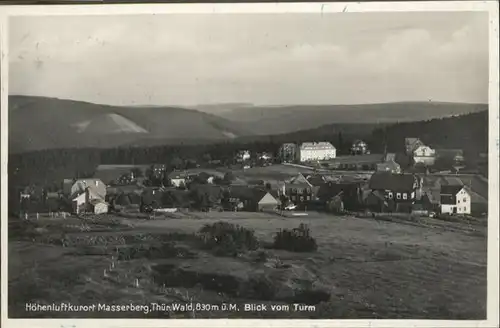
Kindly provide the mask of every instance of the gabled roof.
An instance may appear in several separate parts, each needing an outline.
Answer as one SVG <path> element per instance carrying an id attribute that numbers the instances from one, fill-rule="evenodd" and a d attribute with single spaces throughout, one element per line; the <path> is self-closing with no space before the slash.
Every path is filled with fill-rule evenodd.
<path id="1" fill-rule="evenodd" d="M 307 185 L 310 187 L 312 187 L 312 185 L 308 180 L 304 174 L 300 173 L 294 177 L 285 182 L 287 183 L 296 185 L 300 185 L 302 184 Z"/>
<path id="2" fill-rule="evenodd" d="M 79 194 L 83 192 L 89 187 L 94 192 L 102 198 L 106 197 L 106 185 L 99 179 L 91 178 L 89 179 L 80 179 L 76 180 L 72 187 L 72 191 L 75 186 L 77 190 L 74 191 L 75 194 Z"/>
<path id="3" fill-rule="evenodd" d="M 389 190 L 399 192 L 409 191 L 413 190 L 413 186 L 415 182 L 415 176 L 408 174 L 394 174 L 387 172 L 375 172 L 372 176 L 369 182 L 369 188 L 373 190 Z"/>
<path id="4" fill-rule="evenodd" d="M 459 192 L 465 187 L 462 185 L 441 185 L 440 192 L 441 195 L 451 195 L 455 196 Z"/>
<path id="5" fill-rule="evenodd" d="M 85 190 L 80 191 L 73 196 L 72 199 L 75 200 L 85 194 L 87 190 L 89 193 L 90 198 L 99 199 L 103 199 L 105 198 L 105 194 L 104 196 L 93 186 L 89 186 L 84 189 Z"/>
<path id="6" fill-rule="evenodd" d="M 324 184 L 325 184 L 325 179 L 323 176 L 319 175 L 311 175 L 307 177 L 308 184 L 309 183 L 313 186 L 320 186 Z"/>
<path id="7" fill-rule="evenodd" d="M 416 143 L 421 142 L 419 138 L 409 137 L 407 138 L 405 138 L 405 144 L 409 146 L 415 145 Z"/>

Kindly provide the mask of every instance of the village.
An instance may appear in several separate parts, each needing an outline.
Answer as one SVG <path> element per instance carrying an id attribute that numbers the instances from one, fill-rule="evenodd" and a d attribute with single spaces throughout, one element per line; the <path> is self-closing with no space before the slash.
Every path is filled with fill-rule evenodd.
<path id="1" fill-rule="evenodd" d="M 125 165 L 99 164 L 92 177 L 70 177 L 54 184 L 60 188 L 47 188 L 43 186 L 25 186 L 20 189 L 18 213 L 21 219 L 45 217 L 120 214 L 141 214 L 150 219 L 178 212 L 263 212 L 283 216 L 306 215 L 311 211 L 335 214 L 350 214 L 368 213 L 374 217 L 379 213 L 397 213 L 423 217 L 465 216 L 470 217 L 485 217 L 487 212 L 488 179 L 477 172 L 469 172 L 463 152 L 458 149 L 432 149 L 417 138 L 405 138 L 406 154 L 387 153 L 379 154 L 370 153 L 369 145 L 359 139 L 352 143 L 350 154 L 338 155 L 335 146 L 328 142 L 284 143 L 277 154 L 265 152 L 255 153 L 243 149 L 239 151 L 230 166 L 222 166 L 214 157 L 206 163 L 184 168 L 177 164 Z M 488 158 L 483 154 L 477 166 L 484 165 Z"/>

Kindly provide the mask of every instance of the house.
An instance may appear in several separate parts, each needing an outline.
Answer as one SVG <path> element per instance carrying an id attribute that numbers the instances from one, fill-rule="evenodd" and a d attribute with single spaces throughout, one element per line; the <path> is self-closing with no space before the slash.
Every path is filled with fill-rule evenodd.
<path id="1" fill-rule="evenodd" d="M 325 176 L 318 174 L 313 174 L 309 175 L 306 175 L 305 177 L 308 184 L 310 184 L 313 189 L 318 188 L 326 183 L 327 181 L 325 177 Z"/>
<path id="2" fill-rule="evenodd" d="M 418 148 L 420 146 L 424 145 L 422 141 L 418 138 L 412 138 L 405 138 L 405 150 L 407 155 L 413 155 L 414 150 Z"/>
<path id="3" fill-rule="evenodd" d="M 102 190 L 98 189 L 98 186 L 93 185 L 89 185 L 80 193 L 76 193 L 76 196 L 72 200 L 72 209 L 74 213 L 79 214 L 83 212 L 87 212 L 92 210 L 91 206 L 91 202 L 95 200 L 99 200 L 104 201 L 105 199 L 105 193 L 101 194 Z"/>
<path id="4" fill-rule="evenodd" d="M 391 159 L 382 163 L 377 163 L 376 166 L 376 171 L 379 172 L 386 172 L 390 173 L 397 174 L 401 173 L 401 167 L 398 163 Z"/>
<path id="5" fill-rule="evenodd" d="M 103 214 L 108 213 L 109 208 L 109 204 L 103 200 L 101 199 L 94 199 L 90 201 L 90 208 L 93 214 Z"/>
<path id="6" fill-rule="evenodd" d="M 417 199 L 417 193 L 421 187 L 422 180 L 414 174 L 396 174 L 384 172 L 376 172 L 371 176 L 369 183 L 369 188 L 373 191 L 378 191 L 384 194 L 384 198 L 390 202 L 394 202 L 394 206 L 393 210 L 399 211 L 405 204 L 413 204 Z"/>
<path id="7" fill-rule="evenodd" d="M 362 207 L 363 203 L 363 199 L 362 182 L 349 182 L 329 182 L 319 187 L 319 189 L 316 196 L 318 200 L 325 204 L 329 202 L 337 196 L 342 202 L 345 209 L 354 211 L 358 210 Z"/>
<path id="8" fill-rule="evenodd" d="M 129 173 L 125 173 L 119 177 L 117 181 L 117 185 L 122 185 L 122 186 L 134 184 L 136 182 L 136 178 L 133 172 L 127 172 Z M 111 184 L 113 182 L 112 180 Z"/>
<path id="9" fill-rule="evenodd" d="M 354 141 L 351 147 L 351 154 L 354 155 L 360 155 L 369 154 L 370 152 L 366 143 L 367 142 L 365 142 L 361 140 L 358 140 Z"/>
<path id="10" fill-rule="evenodd" d="M 280 158 L 282 162 L 292 162 L 298 159 L 298 154 L 299 152 L 297 144 L 293 143 L 285 143 L 280 147 L 279 152 L 279 158 Z"/>
<path id="11" fill-rule="evenodd" d="M 172 171 L 168 176 L 169 179 L 171 183 L 174 187 L 179 188 L 185 186 L 186 186 L 186 182 L 188 178 L 188 175 L 184 172 Z"/>
<path id="12" fill-rule="evenodd" d="M 471 214 L 471 195 L 467 188 L 463 185 L 442 185 L 440 191 L 441 213 L 454 214 Z"/>
<path id="13" fill-rule="evenodd" d="M 274 211 L 280 204 L 277 193 L 261 188 L 255 188 L 240 186 L 232 186 L 225 190 L 223 194 L 222 204 L 224 209 L 233 211 L 242 210 L 255 212 L 268 211 Z"/>
<path id="14" fill-rule="evenodd" d="M 300 145 L 299 150 L 299 161 L 304 162 L 322 160 L 327 160 L 332 159 L 336 157 L 336 149 L 331 143 L 327 142 L 305 142 Z"/>
<path id="15" fill-rule="evenodd" d="M 161 179 L 166 171 L 167 169 L 166 164 L 154 164 L 150 167 L 152 175 L 158 179 Z"/>
<path id="16" fill-rule="evenodd" d="M 251 159 L 251 155 L 249 150 L 241 150 L 240 152 L 239 150 L 236 156 L 236 160 L 239 162 L 245 162 Z"/>
<path id="17" fill-rule="evenodd" d="M 281 184 L 281 186 L 279 189 L 279 196 L 283 195 L 287 197 L 290 201 L 296 205 L 301 208 L 305 208 L 310 201 L 314 199 L 313 193 L 313 189 L 309 183 L 285 183 L 287 182 Z"/>
<path id="18" fill-rule="evenodd" d="M 436 158 L 436 151 L 430 147 L 425 145 L 419 145 L 413 152 L 413 158 L 415 163 L 421 163 L 427 166 L 431 166 L 434 165 Z"/>
<path id="19" fill-rule="evenodd" d="M 70 194 L 71 198 L 73 198 L 83 193 L 90 187 L 94 193 L 100 197 L 100 198 L 105 199 L 106 195 L 107 188 L 105 184 L 99 179 L 95 179 L 79 179 L 74 182 L 71 188 Z"/>
<path id="20" fill-rule="evenodd" d="M 292 184 L 305 184 L 312 188 L 313 186 L 308 180 L 304 174 L 302 173 L 298 173 L 298 174 L 290 179 L 286 180 L 287 183 Z"/>

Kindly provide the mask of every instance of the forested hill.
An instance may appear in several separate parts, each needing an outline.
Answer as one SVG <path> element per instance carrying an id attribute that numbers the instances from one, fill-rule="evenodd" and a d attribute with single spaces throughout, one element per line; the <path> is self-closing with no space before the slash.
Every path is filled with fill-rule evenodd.
<path id="1" fill-rule="evenodd" d="M 306 130 L 294 133 L 265 137 L 237 139 L 210 145 L 172 146 L 172 145 L 149 147 L 126 147 L 106 149 L 91 148 L 83 149 L 57 149 L 9 155 L 9 182 L 17 184 L 53 181 L 58 181 L 64 178 L 91 174 L 98 164 L 134 164 L 168 163 L 174 158 L 195 161 L 200 163 L 206 160 L 208 153 L 212 159 L 220 159 L 224 161 L 230 161 L 236 150 L 243 148 L 255 151 L 277 151 L 281 143 L 311 140 L 329 140 L 340 150 L 348 148 L 352 141 L 359 138 L 365 140 L 373 152 L 383 152 L 385 139 L 387 143 L 387 149 L 392 152 L 403 152 L 405 137 L 417 137 L 430 146 L 438 148 L 459 148 L 472 155 L 488 151 L 488 111 L 483 111 L 466 115 L 426 121 L 402 123 L 381 126 L 363 125 L 354 125 L 349 129 L 335 125 L 326 125 L 317 129 Z"/>
<path id="2" fill-rule="evenodd" d="M 384 140 L 387 140 L 387 146 L 389 151 L 396 152 L 404 152 L 404 139 L 407 137 L 413 137 L 420 138 L 425 144 L 435 148 L 441 148 L 462 149 L 468 153 L 486 153 L 488 150 L 488 110 L 479 112 L 464 115 L 425 121 L 400 123 L 387 126 L 375 129 L 372 134 L 369 142 L 374 151 L 383 149 Z"/>

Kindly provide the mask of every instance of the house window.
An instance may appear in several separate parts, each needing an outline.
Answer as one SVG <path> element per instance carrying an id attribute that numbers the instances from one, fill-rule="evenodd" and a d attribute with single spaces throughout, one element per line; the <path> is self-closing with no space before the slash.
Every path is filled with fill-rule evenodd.
<path id="1" fill-rule="evenodd" d="M 397 198 L 398 200 L 401 199 L 401 194 L 399 193 L 397 193 Z"/>
<path id="2" fill-rule="evenodd" d="M 466 207 L 463 208 L 464 212 L 466 211 Z"/>
<path id="3" fill-rule="evenodd" d="M 463 198 L 463 202 L 465 203 L 466 202 L 466 198 Z"/>
<path id="4" fill-rule="evenodd" d="M 460 203 L 460 200 L 458 200 L 458 203 Z"/>
<path id="5" fill-rule="evenodd" d="M 403 199 L 406 200 L 407 198 L 407 193 L 403 193 Z"/>
<path id="6" fill-rule="evenodd" d="M 389 199 L 392 199 L 393 198 L 393 194 L 394 193 L 390 192 L 388 194 Z"/>

